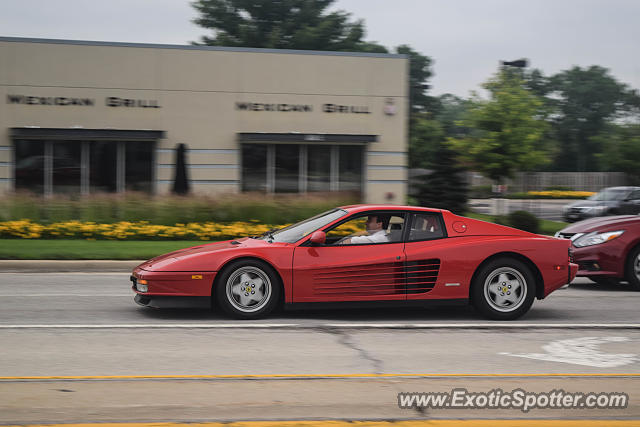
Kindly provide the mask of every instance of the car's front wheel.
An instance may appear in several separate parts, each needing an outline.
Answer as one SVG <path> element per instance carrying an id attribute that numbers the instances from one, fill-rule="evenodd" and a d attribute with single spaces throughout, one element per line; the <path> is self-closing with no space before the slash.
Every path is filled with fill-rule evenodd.
<path id="1" fill-rule="evenodd" d="M 633 290 L 640 291 L 640 245 L 631 250 L 627 259 L 625 275 L 625 279 L 628 281 L 629 285 Z"/>
<path id="2" fill-rule="evenodd" d="M 216 300 L 221 308 L 228 314 L 236 318 L 245 319 L 254 319 L 266 316 L 273 310 L 278 302 L 280 294 L 279 278 L 270 266 L 258 260 L 240 260 L 230 264 L 223 269 L 217 279 L 215 290 Z"/>
<path id="3" fill-rule="evenodd" d="M 508 258 L 499 258 L 488 263 L 480 268 L 472 284 L 472 301 L 477 310 L 490 319 L 499 320 L 513 320 L 525 314 L 532 305 L 535 295 L 535 279 L 529 267 L 519 260 Z"/>

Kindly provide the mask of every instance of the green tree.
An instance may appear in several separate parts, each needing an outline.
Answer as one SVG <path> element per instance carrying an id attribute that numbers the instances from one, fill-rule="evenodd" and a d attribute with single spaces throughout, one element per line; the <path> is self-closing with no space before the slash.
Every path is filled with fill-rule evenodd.
<path id="1" fill-rule="evenodd" d="M 434 155 L 433 168 L 431 173 L 422 177 L 415 196 L 421 206 L 425 206 L 429 207 L 449 210 L 457 214 L 463 214 L 466 210 L 468 188 L 464 174 L 464 170 L 458 163 L 453 152 L 446 143 L 440 142 L 434 150 Z"/>
<path id="2" fill-rule="evenodd" d="M 410 61 L 409 80 L 409 93 L 411 109 L 413 113 L 432 111 L 438 102 L 426 94 L 430 86 L 426 83 L 433 74 L 431 69 L 432 63 L 431 58 L 423 55 L 413 49 L 407 45 L 401 45 L 396 48 L 396 53 L 407 55 Z"/>
<path id="3" fill-rule="evenodd" d="M 460 138 L 469 134 L 472 130 L 462 124 L 467 117 L 470 106 L 470 102 L 452 94 L 444 94 L 436 98 L 439 107 L 433 118 L 440 123 L 447 138 L 448 137 Z"/>
<path id="4" fill-rule="evenodd" d="M 542 116 L 543 102 L 526 88 L 523 81 L 518 74 L 504 69 L 482 86 L 490 92 L 490 100 L 483 100 L 477 95 L 472 99 L 468 117 L 462 124 L 472 130 L 469 136 L 462 138 L 451 138 L 450 141 L 463 159 L 476 169 L 497 183 L 502 183 L 506 177 L 512 177 L 514 172 L 520 170 L 533 170 L 547 161 L 544 135 L 547 125 Z"/>
<path id="5" fill-rule="evenodd" d="M 378 44 L 364 41 L 365 28 L 362 20 L 351 21 L 349 13 L 342 11 L 329 12 L 326 10 L 335 0 L 197 0 L 191 3 L 200 15 L 193 21 L 198 25 L 213 31 L 213 36 L 202 36 L 202 43 L 207 45 L 245 47 L 312 50 L 386 52 L 386 48 Z"/>
<path id="6" fill-rule="evenodd" d="M 616 81 L 605 68 L 594 66 L 584 69 L 576 66 L 551 77 L 548 82 L 548 98 L 553 109 L 550 116 L 555 136 L 559 143 L 559 152 L 554 164 L 555 170 L 574 171 L 591 171 L 598 170 L 598 153 L 602 152 L 602 138 L 596 137 L 606 130 L 609 123 L 633 113 L 639 102 L 637 92 L 631 90 L 625 85 Z"/>
<path id="7" fill-rule="evenodd" d="M 430 119 L 427 114 L 415 114 L 413 120 L 410 137 L 409 152 L 409 168 L 424 168 L 429 169 L 433 167 L 437 164 L 436 151 L 445 139 L 445 135 L 441 125 L 438 121 Z"/>
<path id="8" fill-rule="evenodd" d="M 638 159 L 640 159 L 640 125 L 636 124 L 630 125 L 620 125 L 610 124 L 605 131 L 596 137 L 603 148 L 603 152 L 597 156 L 602 171 L 610 171 L 625 172 L 632 180 L 636 184 L 640 184 L 640 169 L 638 166 Z"/>

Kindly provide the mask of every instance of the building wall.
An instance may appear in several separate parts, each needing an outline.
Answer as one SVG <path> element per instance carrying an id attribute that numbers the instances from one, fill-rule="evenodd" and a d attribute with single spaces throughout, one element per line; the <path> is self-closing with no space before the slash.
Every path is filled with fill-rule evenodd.
<path id="1" fill-rule="evenodd" d="M 173 178 L 174 148 L 178 142 L 188 145 L 189 176 L 195 193 L 237 192 L 240 188 L 241 171 L 238 133 L 360 134 L 377 136 L 377 142 L 369 143 L 366 148 L 364 198 L 365 202 L 404 202 L 407 185 L 407 92 L 408 60 L 402 56 L 238 49 L 52 41 L 0 38 L 0 191 L 13 189 L 12 150 L 9 129 L 15 127 L 112 129 L 149 129 L 166 131 L 166 138 L 158 141 L 156 156 L 156 192 L 168 192 Z M 61 97 L 94 100 L 91 106 L 24 104 L 12 103 L 8 96 Z M 245 111 L 238 109 L 237 103 L 311 105 L 311 111 Z M 109 98 L 132 99 L 159 108 L 108 106 Z M 323 112 L 324 104 L 354 106 L 370 114 Z M 396 114 L 388 115 L 383 112 L 391 98 Z M 393 200 L 387 198 L 387 193 L 393 193 Z"/>

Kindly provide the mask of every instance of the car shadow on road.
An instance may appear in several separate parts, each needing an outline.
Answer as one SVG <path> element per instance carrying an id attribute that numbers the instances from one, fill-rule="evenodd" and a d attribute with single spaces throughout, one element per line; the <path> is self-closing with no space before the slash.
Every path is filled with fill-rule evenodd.
<path id="1" fill-rule="evenodd" d="M 483 322 L 487 320 L 470 306 L 415 307 L 395 308 L 319 309 L 295 310 L 289 311 L 277 310 L 266 318 L 249 322 L 270 323 L 292 323 L 311 324 L 315 321 L 328 322 L 385 322 L 404 323 L 443 322 L 450 323 Z M 168 321 L 193 321 L 208 322 L 213 321 L 236 322 L 240 324 L 244 321 L 231 318 L 219 310 L 193 309 L 158 309 L 139 307 L 137 311 L 141 318 L 145 320 Z M 544 314 L 539 313 L 534 309 L 520 319 L 528 321 L 548 319 L 549 314 L 553 316 L 553 310 Z M 557 313 L 556 317 L 560 318 L 562 313 Z"/>
<path id="2" fill-rule="evenodd" d="M 596 291 L 619 292 L 638 292 L 633 290 L 627 282 L 614 283 L 610 284 L 600 284 L 593 282 L 588 283 L 572 283 L 569 288 L 573 290 L 590 291 Z"/>

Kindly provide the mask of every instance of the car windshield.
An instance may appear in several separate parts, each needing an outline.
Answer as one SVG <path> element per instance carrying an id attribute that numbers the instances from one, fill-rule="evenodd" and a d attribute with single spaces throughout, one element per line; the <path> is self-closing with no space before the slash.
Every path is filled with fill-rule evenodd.
<path id="1" fill-rule="evenodd" d="M 271 233 L 266 233 L 262 238 L 272 242 L 294 243 L 313 232 L 348 213 L 346 211 L 339 209 L 333 209 L 297 223 Z"/>
<path id="2" fill-rule="evenodd" d="M 629 192 L 627 190 L 617 189 L 606 189 L 593 195 L 587 199 L 597 201 L 616 200 L 623 200 Z"/>

